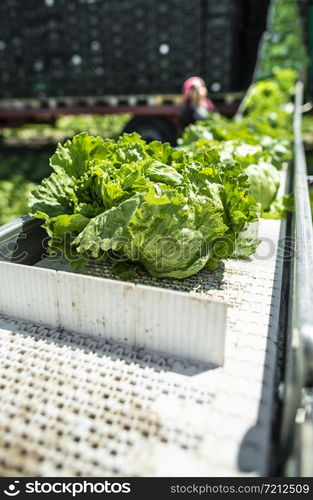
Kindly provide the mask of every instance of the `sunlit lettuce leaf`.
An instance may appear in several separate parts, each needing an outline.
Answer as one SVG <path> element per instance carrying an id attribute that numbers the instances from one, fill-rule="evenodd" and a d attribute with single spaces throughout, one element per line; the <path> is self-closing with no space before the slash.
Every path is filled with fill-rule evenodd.
<path id="1" fill-rule="evenodd" d="M 43 218 L 53 217 L 64 214 L 69 214 L 73 213 L 73 210 L 75 198 L 75 192 L 73 182 L 65 176 L 55 174 L 57 173 L 52 173 L 49 177 L 43 180 L 40 185 L 36 186 L 29 196 L 29 207 L 32 215 L 36 217 Z"/>
<path id="2" fill-rule="evenodd" d="M 51 248 L 63 249 L 64 254 L 74 264 L 107 257 L 113 260 L 132 262 L 148 271 L 152 276 L 183 278 L 197 272 L 207 264 L 211 268 L 215 268 L 219 261 L 232 255 L 238 235 L 248 224 L 256 219 L 257 203 L 249 192 L 248 178 L 245 172 L 245 165 L 235 158 L 221 159 L 221 153 L 216 147 L 202 148 L 192 154 L 181 149 L 173 149 L 170 145 L 156 142 L 147 145 L 137 134 L 125 134 L 116 142 L 82 133 L 58 148 L 51 161 L 55 172 L 34 191 L 31 198 L 31 213 L 45 220 L 45 227 L 52 238 L 50 244 Z"/>
<path id="3" fill-rule="evenodd" d="M 262 211 L 268 211 L 273 201 L 275 200 L 280 183 L 280 173 L 269 163 L 251 164 L 246 170 L 250 184 L 250 191 L 251 193 L 260 205 Z"/>
<path id="4" fill-rule="evenodd" d="M 160 277 L 167 276 L 182 278 L 199 271 L 208 262 L 210 251 L 210 243 L 217 237 L 224 234 L 227 228 L 223 222 L 222 214 L 218 212 L 210 202 L 200 205 L 188 204 L 188 200 L 174 191 L 170 191 L 160 196 L 152 196 L 151 192 L 146 195 L 138 194 L 91 220 L 74 242 L 78 252 L 95 258 L 103 251 L 116 251 L 127 259 L 140 262 L 151 275 Z"/>

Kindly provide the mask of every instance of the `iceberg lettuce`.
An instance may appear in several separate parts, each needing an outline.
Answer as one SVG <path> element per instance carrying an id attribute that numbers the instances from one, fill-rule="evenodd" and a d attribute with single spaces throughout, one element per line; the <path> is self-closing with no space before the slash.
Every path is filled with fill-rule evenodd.
<path id="1" fill-rule="evenodd" d="M 29 200 L 30 214 L 44 220 L 44 226 L 51 237 L 50 245 L 52 249 L 60 248 L 73 264 L 79 265 L 87 260 L 106 258 L 133 263 L 142 267 L 153 276 L 183 278 L 198 272 L 206 265 L 215 269 L 220 259 L 232 256 L 239 233 L 245 230 L 248 224 L 256 219 L 256 202 L 249 192 L 249 187 L 243 165 L 235 159 L 223 159 L 217 150 L 210 150 L 200 153 L 192 159 L 188 153 L 157 141 L 147 144 L 136 134 L 124 134 L 116 142 L 82 133 L 58 147 L 50 162 L 53 173 L 33 190 Z"/>

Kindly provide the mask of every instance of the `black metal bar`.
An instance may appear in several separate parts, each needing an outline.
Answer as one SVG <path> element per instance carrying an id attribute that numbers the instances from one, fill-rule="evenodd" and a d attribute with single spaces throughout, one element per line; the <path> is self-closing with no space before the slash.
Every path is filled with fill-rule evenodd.
<path id="1" fill-rule="evenodd" d="M 0 260 L 15 263 L 30 265 L 32 265 L 39 261 L 45 255 L 48 239 L 46 231 L 41 227 L 42 221 L 28 216 L 24 216 L 0 227 Z"/>

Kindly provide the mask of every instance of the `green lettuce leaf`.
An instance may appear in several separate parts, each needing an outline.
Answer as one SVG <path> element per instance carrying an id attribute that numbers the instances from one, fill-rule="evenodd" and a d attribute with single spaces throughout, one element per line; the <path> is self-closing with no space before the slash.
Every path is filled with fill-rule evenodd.
<path id="1" fill-rule="evenodd" d="M 246 170 L 246 171 L 250 185 L 250 192 L 260 205 L 263 212 L 269 210 L 273 201 L 275 200 L 280 183 L 280 176 L 278 171 L 269 163 L 262 163 L 249 165 Z"/>
<path id="2" fill-rule="evenodd" d="M 153 276 L 183 278 L 197 272 L 207 264 L 213 269 L 221 259 L 231 256 L 239 233 L 245 230 L 248 224 L 256 219 L 256 202 L 249 192 L 249 186 L 244 167 L 237 159 L 231 158 L 222 159 L 220 151 L 215 147 L 201 149 L 191 156 L 189 152 L 156 142 L 147 145 L 137 134 L 125 134 L 116 142 L 82 133 L 58 147 L 50 162 L 55 172 L 33 191 L 30 201 L 31 214 L 44 218 L 47 231 L 51 237 L 50 246 L 53 250 L 61 249 L 68 259 L 75 265 L 94 259 L 108 258 L 119 263 L 128 262 L 140 266 Z M 123 275 L 128 276 L 127 269 L 123 269 Z"/>

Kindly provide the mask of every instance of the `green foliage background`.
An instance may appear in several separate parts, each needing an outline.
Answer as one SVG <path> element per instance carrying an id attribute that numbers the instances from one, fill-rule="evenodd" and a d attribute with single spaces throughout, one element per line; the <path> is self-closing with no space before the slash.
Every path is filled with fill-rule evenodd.
<path id="1" fill-rule="evenodd" d="M 109 115 L 105 116 L 85 115 L 71 116 L 60 117 L 57 121 L 55 127 L 48 124 L 36 124 L 1 130 L 0 141 L 0 225 L 28 213 L 27 201 L 30 190 L 39 182 L 50 173 L 49 160 L 58 142 L 63 142 L 77 133 L 87 131 L 92 135 L 99 135 L 110 138 L 117 138 L 129 118 L 129 115 Z"/>
<path id="2" fill-rule="evenodd" d="M 302 19 L 299 14 L 299 9 L 298 0 L 276 0 L 272 2 L 268 15 L 268 25 L 260 45 L 258 61 L 254 77 L 254 80 L 259 80 L 273 76 L 273 69 L 276 67 L 292 69 L 300 74 L 309 61 L 304 47 Z"/>

